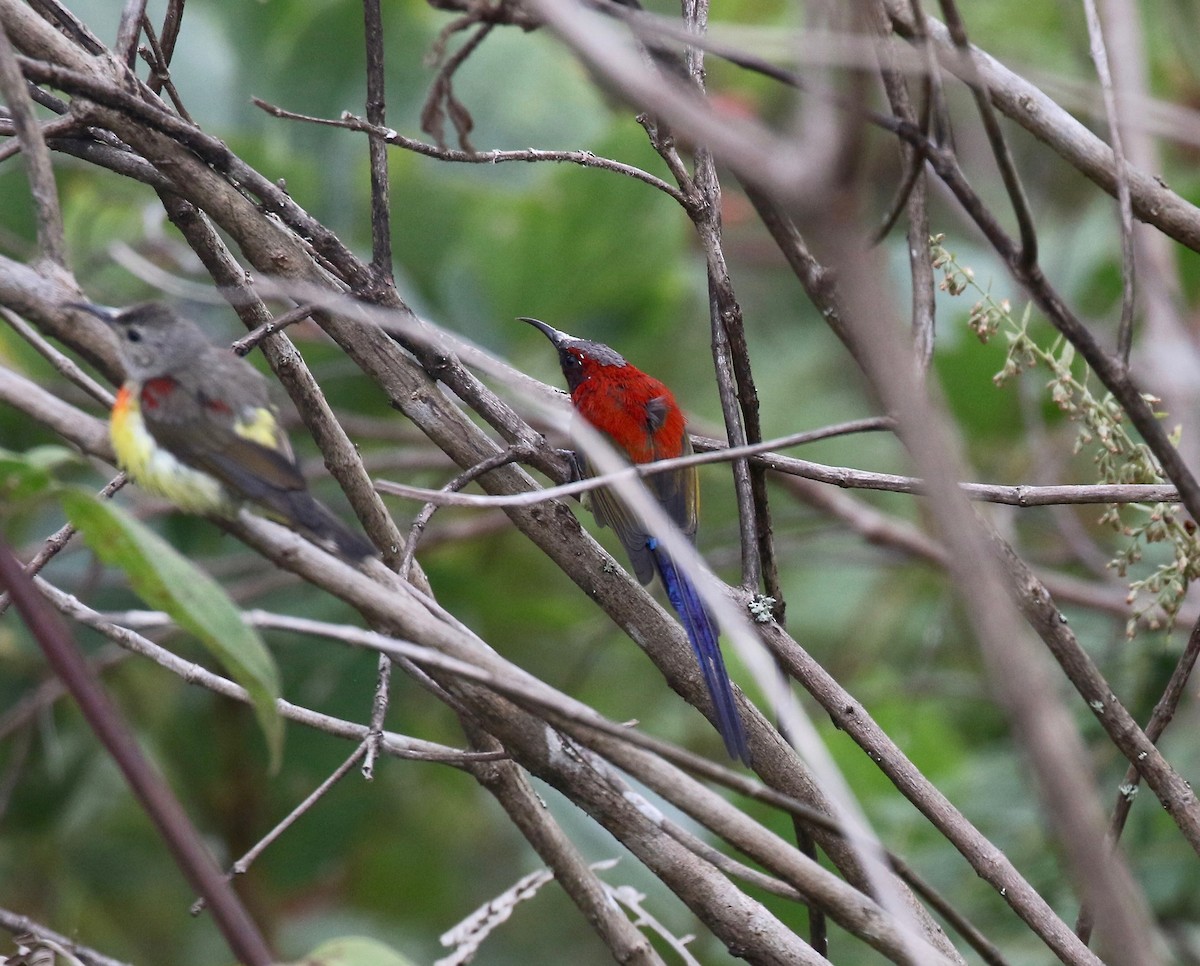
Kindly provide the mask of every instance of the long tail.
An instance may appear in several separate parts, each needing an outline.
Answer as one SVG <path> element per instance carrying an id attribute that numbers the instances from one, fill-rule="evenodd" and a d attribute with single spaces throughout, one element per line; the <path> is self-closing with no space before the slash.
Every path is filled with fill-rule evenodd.
<path id="1" fill-rule="evenodd" d="M 357 562 L 377 554 L 375 547 L 363 536 L 351 530 L 344 524 L 326 507 L 305 491 L 297 490 L 287 493 L 287 520 L 297 529 L 320 545 L 353 562 Z"/>
<path id="2" fill-rule="evenodd" d="M 653 556 L 656 568 L 671 603 L 678 615 L 696 654 L 705 682 L 713 703 L 717 726 L 731 757 L 749 764 L 750 758 L 745 731 L 718 643 L 718 632 L 694 585 L 676 566 L 670 555 L 651 537 L 647 545 Z"/>

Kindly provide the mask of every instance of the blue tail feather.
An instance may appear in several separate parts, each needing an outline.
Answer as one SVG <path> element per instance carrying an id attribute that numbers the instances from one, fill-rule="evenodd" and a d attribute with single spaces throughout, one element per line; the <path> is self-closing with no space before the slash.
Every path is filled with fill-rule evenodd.
<path id="1" fill-rule="evenodd" d="M 750 759 L 745 731 L 718 643 L 718 631 L 693 584 L 652 537 L 647 544 L 670 602 L 677 613 L 695 652 L 704 679 L 713 703 L 717 726 L 731 757 L 749 764 Z"/>

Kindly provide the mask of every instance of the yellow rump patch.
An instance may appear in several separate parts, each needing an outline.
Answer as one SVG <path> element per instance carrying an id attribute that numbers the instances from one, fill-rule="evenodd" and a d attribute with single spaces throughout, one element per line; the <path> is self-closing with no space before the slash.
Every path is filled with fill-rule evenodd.
<path id="1" fill-rule="evenodd" d="M 262 407 L 244 411 L 234 425 L 234 431 L 240 436 L 266 448 L 276 451 L 281 450 L 281 435 L 279 425 L 273 412 L 266 408 Z"/>

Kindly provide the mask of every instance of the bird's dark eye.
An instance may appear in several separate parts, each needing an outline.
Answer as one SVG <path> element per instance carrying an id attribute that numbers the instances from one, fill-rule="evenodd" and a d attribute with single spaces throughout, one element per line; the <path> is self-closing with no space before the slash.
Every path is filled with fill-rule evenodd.
<path id="1" fill-rule="evenodd" d="M 140 330 L 133 328 L 129 328 L 126 333 L 127 340 L 131 342 L 140 342 L 142 337 Z"/>

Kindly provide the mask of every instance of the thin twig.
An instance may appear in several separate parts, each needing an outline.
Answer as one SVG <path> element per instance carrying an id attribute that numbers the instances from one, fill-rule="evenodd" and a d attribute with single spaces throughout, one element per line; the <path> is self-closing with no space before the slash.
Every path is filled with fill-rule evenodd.
<path id="1" fill-rule="evenodd" d="M 497 495 L 463 494 L 441 489 L 436 490 L 377 479 L 374 486 L 381 493 L 442 505 L 479 508 L 531 506 L 563 497 L 576 495 L 623 480 L 644 478 L 686 467 L 710 464 L 748 457 L 773 470 L 841 487 L 918 494 L 925 493 L 925 482 L 919 478 L 844 468 L 781 456 L 770 451 L 812 441 L 811 433 L 799 433 L 733 449 L 718 440 L 697 437 L 692 455 L 627 466 L 617 471 L 534 491 Z M 1177 488 L 1164 484 L 1095 484 L 1055 485 L 959 483 L 960 488 L 972 500 L 1024 507 L 1072 504 L 1143 503 L 1178 502 Z"/>
<path id="2" fill-rule="evenodd" d="M 1146 739 L 1156 744 L 1173 718 L 1200 655 L 1200 619 L 1193 626 L 1186 645 L 1144 729 Z M 1136 762 L 1130 764 L 1118 788 L 1118 794 L 1109 823 L 1109 839 L 1113 844 L 1120 840 L 1143 774 Z M 1075 931 L 1085 942 L 1089 940 L 1093 924 L 1093 909 L 1085 904 L 1080 910 Z"/>
<path id="3" fill-rule="evenodd" d="M 255 860 L 288 829 L 317 804 L 354 766 L 364 756 L 366 749 L 366 742 L 358 744 L 348 758 L 325 779 L 286 816 L 238 859 L 232 865 L 225 877 L 227 881 L 248 871 Z M 198 915 L 207 905 L 205 898 L 198 898 L 190 908 L 191 915 Z"/>
<path id="4" fill-rule="evenodd" d="M 481 461 L 453 478 L 436 492 L 455 493 L 484 474 L 498 467 L 526 459 L 531 455 L 531 448 L 518 444 Z M 404 552 L 397 571 L 402 577 L 406 576 L 412 564 L 417 546 L 434 513 L 442 504 L 430 500 L 415 516 L 404 544 Z"/>
<path id="5" fill-rule="evenodd" d="M 548 810 L 525 772 L 513 762 L 504 759 L 476 764 L 471 773 L 503 808 L 512 822 L 547 865 L 560 885 L 611 952 L 614 962 L 636 966 L 664 966 L 664 961 L 648 940 L 611 900 L 608 889 L 598 876 L 596 866 L 588 864 L 565 831 Z M 463 719 L 464 729 L 474 744 L 482 750 L 501 751 L 500 741 L 486 731 L 475 715 L 469 714 Z"/>
<path id="6" fill-rule="evenodd" d="M 317 307 L 310 304 L 301 304 L 257 326 L 241 339 L 234 340 L 231 344 L 231 348 L 238 356 L 245 356 L 258 346 L 263 339 L 292 325 L 310 318 Z"/>
<path id="7" fill-rule="evenodd" d="M 446 147 L 443 132 L 443 119 L 448 113 L 454 125 L 460 146 L 466 152 L 475 153 L 469 137 L 474 121 L 465 105 L 458 99 L 453 90 L 453 77 L 459 68 L 482 43 L 494 27 L 494 23 L 482 22 L 458 50 L 442 63 L 435 78 L 426 102 L 421 111 L 421 128 L 431 135 L 440 147 Z M 463 29 L 478 22 L 478 16 L 473 12 L 445 28 L 441 37 L 447 37 L 447 31 Z"/>
<path id="8" fill-rule="evenodd" d="M 900 141 L 901 159 L 906 171 L 905 183 L 895 203 L 897 216 L 901 197 L 908 215 L 908 250 L 910 269 L 912 314 L 911 327 L 916 358 L 922 372 L 927 372 L 932 361 L 935 344 L 935 276 L 929 242 L 930 231 L 926 197 L 925 165 L 923 155 L 909 144 Z M 907 122 L 928 131 L 928 113 L 919 118 L 913 108 L 905 78 L 896 67 L 892 46 L 883 34 L 887 27 L 886 12 L 873 6 L 872 25 L 880 60 L 880 72 L 893 114 Z M 929 78 L 925 76 L 926 112 L 929 106 Z M 880 238 L 891 228 L 885 220 L 885 230 L 876 238 Z"/>
<path id="9" fill-rule="evenodd" d="M 971 90 L 1019 228 L 1020 248 L 1016 263 L 1026 270 L 1038 262 L 1037 237 L 1032 214 L 1012 155 L 996 115 L 986 81 L 975 66 L 974 49 L 970 43 L 964 23 L 958 11 L 956 0 L 940 0 L 948 29 L 961 58 L 963 74 Z"/>
<path id="10" fill-rule="evenodd" d="M 167 8 L 164 17 L 160 44 L 163 58 L 162 62 L 163 66 L 169 66 L 180 31 L 185 4 L 185 0 L 168 0 Z"/>
<path id="11" fill-rule="evenodd" d="M 82 125 L 81 119 L 71 115 L 44 122 L 40 127 L 43 139 L 48 142 L 54 142 L 56 149 L 63 138 L 75 133 Z M 0 163 L 23 151 L 22 142 L 15 137 L 12 141 L 0 146 Z M 0 134 L 9 135 L 17 135 L 17 127 L 10 117 L 0 117 Z"/>
<path id="12" fill-rule="evenodd" d="M 371 780 L 382 734 L 383 724 L 389 704 L 389 690 L 392 662 L 388 655 L 381 653 L 378 664 L 377 678 L 370 718 L 370 735 L 363 767 L 364 778 Z M 490 470 L 531 455 L 528 447 L 516 446 L 493 456 L 462 473 L 445 485 L 444 489 L 451 492 L 456 491 Z M 415 517 L 408 536 L 404 543 L 404 551 L 395 570 L 406 580 L 413 565 L 415 551 L 421 536 L 438 505 L 428 502 Z"/>
<path id="13" fill-rule="evenodd" d="M 377 676 L 371 704 L 368 735 L 363 747 L 365 755 L 361 771 L 363 779 L 371 782 L 374 778 L 375 765 L 383 743 L 385 721 L 390 702 L 390 686 L 393 662 L 391 657 L 385 654 L 380 654 L 377 663 Z"/>
<path id="14" fill-rule="evenodd" d="M 1136 287 L 1136 264 L 1134 252 L 1132 211 L 1128 170 L 1123 143 L 1122 129 L 1122 115 L 1110 70 L 1103 26 L 1094 0 L 1083 0 L 1089 38 L 1091 56 L 1095 66 L 1103 97 L 1114 158 L 1121 233 L 1122 271 L 1122 308 L 1117 340 L 1117 354 L 1125 365 L 1129 364 L 1133 333 Z"/>
<path id="15" fill-rule="evenodd" d="M 846 211 L 831 210 L 820 241 L 830 247 L 836 271 L 857 284 L 843 286 L 839 293 L 845 300 L 847 320 L 858 328 L 866 356 L 868 376 L 883 405 L 896 415 L 899 435 L 925 479 L 930 497 L 929 512 L 947 548 L 950 573 L 992 683 L 1035 774 L 1045 816 L 1064 851 L 1076 884 L 1103 909 L 1107 940 L 1113 943 L 1114 957 L 1135 966 L 1152 961 L 1145 938 L 1153 929 L 1144 897 L 1122 856 L 1094 847 L 1103 834 L 1103 814 L 1096 796 L 1082 736 L 1058 692 L 1053 672 L 1013 604 L 1011 578 L 1001 572 L 980 522 L 956 482 L 964 473 L 960 439 L 943 411 L 919 381 L 890 309 L 894 301 L 884 285 L 882 267 L 857 242 L 862 230 Z M 1022 252 L 1014 250 L 1010 268 L 1021 270 Z"/>
<path id="16" fill-rule="evenodd" d="M 25 566 L 25 571 L 28 576 L 33 577 L 68 544 L 77 531 L 72 524 L 66 524 L 44 541 L 43 545 L 29 562 Z M 96 493 L 102 499 L 109 499 L 128 482 L 128 478 L 124 472 L 120 472 Z M 6 591 L 0 594 L 0 617 L 6 612 L 12 601 Z"/>
<path id="17" fill-rule="evenodd" d="M 233 953 L 248 966 L 269 966 L 276 960 L 243 904 L 223 878 L 212 857 L 179 802 L 146 758 L 117 710 L 95 678 L 59 616 L 51 610 L 2 539 L 0 543 L 0 582 L 7 588 L 23 620 L 79 706 L 81 713 L 124 775 L 137 799 L 158 829 L 180 869 L 191 885 L 211 903 L 216 923 Z"/>
<path id="18" fill-rule="evenodd" d="M 92 629 L 129 652 L 145 657 L 187 683 L 200 686 L 216 694 L 245 704 L 251 701 L 245 689 L 231 681 L 179 656 L 127 627 L 121 626 L 40 578 L 36 578 L 39 590 L 62 614 Z M 479 753 L 465 751 L 393 733 L 386 733 L 384 745 L 389 755 L 404 759 L 440 763 L 459 768 L 480 757 Z M 369 729 L 360 723 L 348 721 L 279 699 L 275 704 L 279 714 L 285 719 L 332 736 L 362 742 L 367 738 Z M 174 626 L 166 615 L 156 613 L 153 626 Z"/>
<path id="19" fill-rule="evenodd" d="M 1200 518 L 1200 484 L 1171 440 L 1158 415 L 1121 360 L 1105 351 L 1090 330 L 1067 305 L 1036 263 L 1026 264 L 1026 249 L 1014 242 L 963 174 L 954 155 L 932 143 L 915 128 L 891 118 L 881 118 L 880 123 L 892 125 L 896 133 L 920 147 L 935 170 L 1007 265 L 1014 279 L 1026 288 L 1048 319 L 1072 344 L 1123 409 L 1159 462 L 1165 475 L 1178 488 L 1180 500 L 1194 519 Z"/>
<path id="20" fill-rule="evenodd" d="M 686 205 L 687 200 L 678 189 L 659 178 L 631 165 L 597 156 L 588 151 L 560 151 L 533 149 L 476 152 L 444 148 L 409 138 L 391 129 L 377 128 L 366 121 L 347 112 L 339 119 L 329 119 L 297 113 L 271 104 L 259 98 L 252 98 L 252 103 L 272 116 L 326 126 L 341 128 L 374 135 L 390 144 L 421 155 L 449 162 L 481 164 L 495 164 L 507 162 L 546 162 L 569 163 L 624 175 L 643 182 L 672 197 L 682 205 Z"/>
<path id="21" fill-rule="evenodd" d="M 0 908 L 0 926 L 15 937 L 25 935 L 31 936 L 35 942 L 47 942 L 59 948 L 55 952 L 65 951 L 81 960 L 87 966 L 129 966 L 129 964 L 109 957 L 43 925 L 25 916 Z M 36 961 L 31 959 L 26 961 L 31 964 Z"/>
<path id="22" fill-rule="evenodd" d="M 147 0 L 125 0 L 122 10 L 114 52 L 118 61 L 122 63 L 132 72 L 136 64 L 137 40 L 145 15 Z"/>
<path id="23" fill-rule="evenodd" d="M 1191 848 L 1200 856 L 1200 803 L 1188 783 L 1169 763 L 1154 744 L 1154 738 L 1142 731 L 1086 650 L 1082 647 L 1045 588 L 1011 546 L 993 534 L 992 539 L 999 561 L 1007 570 L 1021 610 L 1113 744 L 1146 781 Z"/>
<path id="24" fill-rule="evenodd" d="M 371 186 L 372 266 L 379 284 L 393 284 L 389 191 L 388 156 L 384 140 L 377 134 L 370 134 L 368 138 Z M 366 110 L 368 122 L 379 129 L 386 123 L 386 103 L 384 39 L 380 0 L 363 0 L 364 36 L 366 51 Z"/>
<path id="25" fill-rule="evenodd" d="M 50 362 L 57 372 L 108 409 L 112 409 L 115 399 L 113 393 L 86 373 L 69 357 L 54 347 L 35 329 L 9 308 L 0 307 L 0 314 L 8 324 L 40 354 Z"/>
<path id="26" fill-rule="evenodd" d="M 956 932 L 979 954 L 982 961 L 989 966 L 1009 966 L 1009 961 L 995 944 L 990 940 L 940 892 L 935 889 L 903 860 L 899 857 L 889 852 L 889 860 L 896 873 Z"/>
<path id="27" fill-rule="evenodd" d="M 0 91 L 9 110 L 25 160 L 26 175 L 37 213 L 37 229 L 39 250 L 42 257 L 61 267 L 67 266 L 67 252 L 61 212 L 51 159 L 31 102 L 29 92 L 15 51 L 4 28 L 0 22 Z"/>
<path id="28" fill-rule="evenodd" d="M 482 685 L 530 709 L 549 714 L 559 723 L 570 722 L 637 746 L 728 786 L 803 816 L 819 814 L 752 781 L 748 782 L 729 767 L 718 765 L 654 737 L 602 717 L 595 710 L 506 663 L 502 671 L 447 655 L 433 648 L 361 628 L 251 609 L 242 615 L 252 626 L 326 638 L 385 655 L 397 662 L 411 661 L 430 671 Z M 125 623 L 146 629 L 174 626 L 167 615 L 155 612 L 135 612 L 118 615 L 100 615 L 51 587 L 43 587 L 51 601 L 79 621 L 188 680 L 225 695 L 246 701 L 244 690 L 181 659 L 131 630 Z M 281 700 L 277 705 L 283 715 L 341 736 L 366 742 L 370 729 L 306 711 Z M 457 752 L 424 742 L 412 742 L 441 752 L 430 754 L 407 754 L 402 756 L 462 765 L 466 762 L 507 757 L 493 752 L 472 754 Z M 385 734 L 385 747 L 395 756 L 397 735 Z"/>
<path id="29" fill-rule="evenodd" d="M 186 108 L 170 74 L 168 63 L 169 55 L 160 44 L 151 21 L 147 15 L 143 15 L 142 30 L 146 37 L 149 46 L 139 47 L 139 51 L 151 67 L 151 76 L 148 81 L 148 85 L 156 94 L 164 87 L 177 112 L 186 120 L 195 123 Z"/>
<path id="30" fill-rule="evenodd" d="M 696 196 L 698 203 L 684 208 L 691 217 L 705 255 L 708 284 L 711 351 L 727 437 L 731 447 L 761 440 L 757 398 L 744 332 L 742 315 L 724 253 L 721 218 L 721 187 L 712 153 L 704 148 L 695 149 L 694 175 L 680 182 L 680 190 L 688 197 Z M 769 522 L 769 507 L 763 473 L 752 474 L 748 461 L 735 458 L 732 465 L 740 532 L 742 586 L 752 591 L 761 586 L 764 559 L 773 561 Z M 703 54 L 698 48 L 688 48 L 693 81 L 703 90 Z M 707 6 L 701 1 L 689 6 L 688 25 L 702 34 L 700 21 L 706 18 Z M 660 138 L 656 127 L 652 142 L 666 158 L 674 153 L 674 142 Z M 736 354 L 731 344 L 737 337 L 739 350 Z M 776 578 L 773 590 L 782 595 Z"/>

